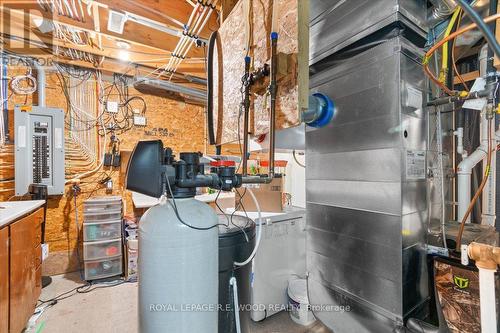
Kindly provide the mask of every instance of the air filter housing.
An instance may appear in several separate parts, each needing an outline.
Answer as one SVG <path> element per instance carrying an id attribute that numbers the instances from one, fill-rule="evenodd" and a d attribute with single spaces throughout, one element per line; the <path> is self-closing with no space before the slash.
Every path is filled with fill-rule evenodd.
<path id="1" fill-rule="evenodd" d="M 177 99 L 181 98 L 187 101 L 194 102 L 198 104 L 206 104 L 206 93 L 204 90 L 188 87 L 168 81 L 157 79 L 143 78 L 139 77 L 134 82 L 134 88 L 140 92 L 146 94 L 169 98 Z"/>

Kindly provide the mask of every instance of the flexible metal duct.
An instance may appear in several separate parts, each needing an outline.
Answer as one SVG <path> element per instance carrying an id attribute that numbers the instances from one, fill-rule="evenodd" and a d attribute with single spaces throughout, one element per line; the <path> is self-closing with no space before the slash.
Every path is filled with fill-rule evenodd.
<path id="1" fill-rule="evenodd" d="M 134 88 L 143 93 L 156 95 L 163 96 L 168 96 L 172 94 L 170 93 L 175 93 L 183 95 L 188 99 L 197 102 L 202 103 L 206 103 L 206 91 L 199 89 L 188 87 L 178 84 L 163 80 L 138 77 L 134 83 Z"/>
<path id="2" fill-rule="evenodd" d="M 429 18 L 428 20 L 430 24 L 428 25 L 432 26 L 437 23 L 443 20 L 447 17 L 453 13 L 457 6 L 456 2 L 453 0 L 429 0 L 434 6 L 430 9 Z"/>

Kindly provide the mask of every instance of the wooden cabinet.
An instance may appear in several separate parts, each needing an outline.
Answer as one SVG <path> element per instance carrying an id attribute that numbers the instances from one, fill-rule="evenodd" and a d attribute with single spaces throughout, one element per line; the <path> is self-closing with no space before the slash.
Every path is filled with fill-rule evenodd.
<path id="1" fill-rule="evenodd" d="M 0 230 L 0 333 L 4 333 L 6 320 L 8 323 L 8 332 L 13 333 L 19 333 L 23 331 L 29 319 L 33 313 L 41 291 L 41 224 L 43 220 L 43 208 L 38 210 L 14 222 Z M 8 296 L 4 297 L 4 285 L 7 285 Z M 6 310 L 4 308 L 5 302 L 9 305 Z M 8 239 L 3 242 L 4 236 Z M 6 274 L 1 270 L 6 270 Z"/>
<path id="2" fill-rule="evenodd" d="M 9 323 L 9 226 L 0 229 L 0 333 L 8 333 Z"/>

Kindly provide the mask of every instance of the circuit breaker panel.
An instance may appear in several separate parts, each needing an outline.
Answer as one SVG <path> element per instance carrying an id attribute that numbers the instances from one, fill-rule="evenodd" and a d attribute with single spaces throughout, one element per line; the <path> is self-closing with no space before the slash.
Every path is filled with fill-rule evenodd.
<path id="1" fill-rule="evenodd" d="M 27 193 L 29 185 L 33 183 L 47 185 L 48 195 L 58 195 L 63 194 L 64 190 L 65 175 L 64 170 L 64 113 L 62 109 L 30 106 L 16 106 L 14 111 L 15 133 L 15 189 L 16 195 L 23 195 Z"/>

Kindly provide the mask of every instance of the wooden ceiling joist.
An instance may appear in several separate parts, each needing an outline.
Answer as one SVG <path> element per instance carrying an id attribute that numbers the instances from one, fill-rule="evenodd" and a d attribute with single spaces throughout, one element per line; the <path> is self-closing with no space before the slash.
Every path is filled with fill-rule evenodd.
<path id="1" fill-rule="evenodd" d="M 87 68 L 95 68 L 95 64 L 86 61 L 76 60 L 65 57 L 49 56 L 57 51 L 70 49 L 92 55 L 99 59 L 99 69 L 109 73 L 113 72 L 122 74 L 131 72 L 130 68 L 139 68 L 141 76 L 152 72 L 165 74 L 159 78 L 167 79 L 171 76 L 161 71 L 169 61 L 184 29 L 183 25 L 187 23 L 198 1 L 174 0 L 163 1 L 157 0 L 81 0 L 84 7 L 84 14 L 79 20 L 46 10 L 35 0 L 2 0 L 0 4 L 0 27 L 5 49 L 28 56 L 37 56 L 51 58 L 59 62 Z M 191 86 L 201 87 L 181 78 L 183 74 L 205 78 L 204 52 L 202 47 L 192 47 L 186 57 L 178 67 L 176 77 L 171 81 Z M 139 23 L 133 20 L 126 21 L 122 35 L 108 30 L 107 22 L 110 10 L 140 17 Z M 84 32 L 91 42 L 87 44 L 78 44 L 67 40 L 54 37 L 54 30 L 50 28 L 54 25 Z M 206 38 L 218 27 L 217 15 L 213 14 L 200 34 L 200 38 Z M 126 49 L 127 59 L 122 58 L 124 49 L 119 42 L 124 42 L 129 45 Z M 155 24 L 161 24 L 169 29 L 155 29 Z M 23 43 L 36 48 L 23 50 Z M 40 22 L 44 22 L 43 27 L 50 29 L 40 29 Z M 156 23 L 148 26 L 147 20 Z"/>
<path id="2" fill-rule="evenodd" d="M 125 12 L 130 12 L 148 19 L 166 24 L 172 29 L 182 32 L 183 28 L 180 24 L 185 25 L 193 10 L 193 6 L 186 0 L 170 0 L 166 1 L 152 0 L 144 0 L 140 1 L 128 0 L 98 0 L 97 2 L 105 5 L 110 9 Z M 200 37 L 207 39 L 211 32 L 218 29 L 218 24 L 216 15 L 212 15 L 208 21 L 206 26 L 200 35 Z"/>
<path id="3" fill-rule="evenodd" d="M 163 51 L 172 52 L 177 44 L 179 37 L 147 26 L 130 21 L 125 24 L 123 34 L 119 34 L 107 29 L 107 24 L 109 9 L 102 7 L 99 8 L 99 31 L 96 31 L 94 21 L 88 18 L 84 21 L 78 21 L 67 17 L 49 13 L 38 6 L 37 2 L 29 1 L 28 2 L 22 1 L 18 2 L 6 1 L 2 6 L 2 15 L 5 20 L 7 14 L 12 19 L 23 15 L 27 15 L 34 19 L 44 19 L 50 22 L 56 22 L 59 24 L 94 34 L 100 35 L 103 39 L 122 40 L 132 44 L 149 48 L 158 51 Z M 192 48 L 187 57 L 203 57 L 203 50 L 196 48 Z"/>

